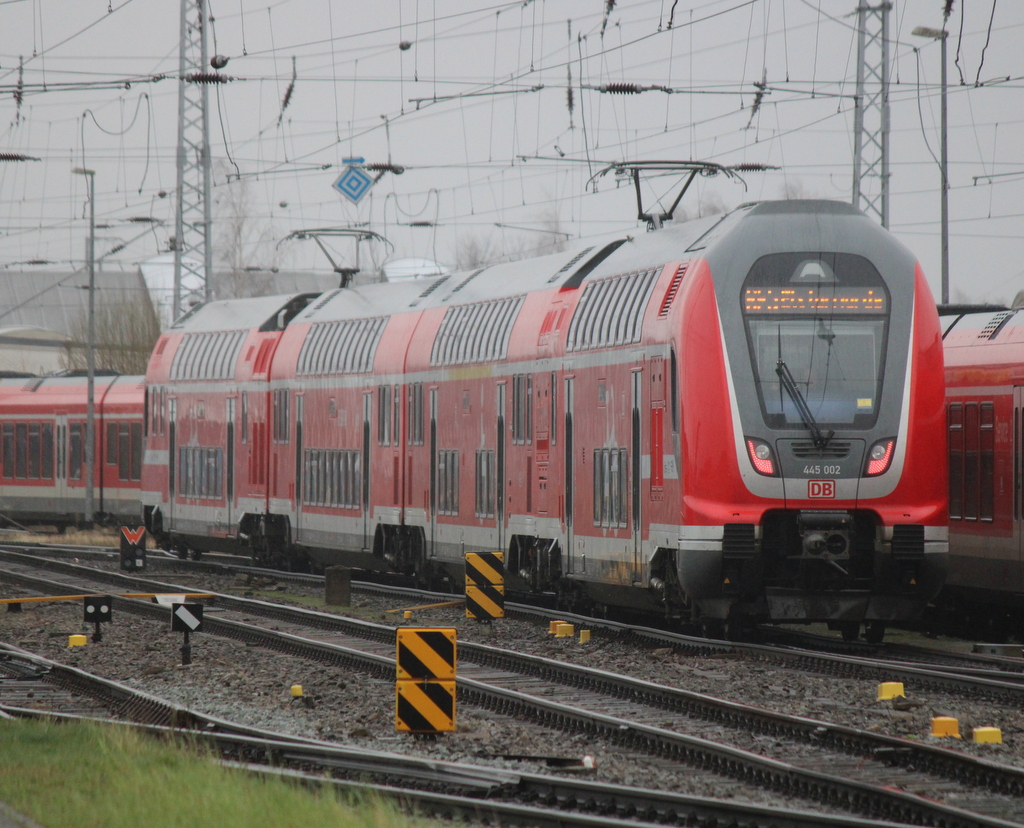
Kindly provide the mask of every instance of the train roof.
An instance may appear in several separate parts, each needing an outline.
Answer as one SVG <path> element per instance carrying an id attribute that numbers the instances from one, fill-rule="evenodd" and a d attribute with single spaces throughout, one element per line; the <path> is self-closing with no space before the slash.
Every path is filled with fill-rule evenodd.
<path id="1" fill-rule="evenodd" d="M 702 255 L 750 216 L 806 214 L 863 218 L 866 225 L 871 223 L 855 208 L 844 202 L 821 200 L 791 200 L 745 204 L 729 212 L 685 222 L 671 223 L 656 232 L 620 233 L 601 237 L 573 250 L 438 276 L 398 282 L 371 284 L 329 291 L 310 304 L 295 317 L 299 323 L 387 316 L 398 312 L 476 303 L 515 296 L 541 290 L 578 287 L 587 280 L 657 267 L 672 261 L 683 261 Z"/>
<path id="2" fill-rule="evenodd" d="M 303 307 L 320 294 L 314 293 L 297 293 L 249 298 L 210 301 L 196 306 L 177 319 L 168 330 L 169 333 L 184 333 L 251 329 L 255 327 L 264 330 L 279 330 L 285 326 L 298 307 Z"/>
<path id="3" fill-rule="evenodd" d="M 992 363 L 990 364 L 1021 362 L 1020 346 L 1024 339 L 1024 308 L 1013 308 L 971 313 L 953 313 L 941 315 L 944 345 L 948 361 L 955 350 L 959 355 L 955 361 Z"/>

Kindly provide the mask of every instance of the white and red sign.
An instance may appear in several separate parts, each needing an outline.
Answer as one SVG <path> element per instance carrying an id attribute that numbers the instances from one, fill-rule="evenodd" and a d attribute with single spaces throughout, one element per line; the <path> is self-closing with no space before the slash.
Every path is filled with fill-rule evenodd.
<path id="1" fill-rule="evenodd" d="M 836 491 L 835 480 L 808 480 L 808 499 L 835 499 L 836 495 Z"/>

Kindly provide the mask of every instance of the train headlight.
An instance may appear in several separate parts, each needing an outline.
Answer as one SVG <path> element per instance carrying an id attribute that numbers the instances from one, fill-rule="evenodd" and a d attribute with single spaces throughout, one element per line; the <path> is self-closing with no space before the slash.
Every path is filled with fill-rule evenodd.
<path id="1" fill-rule="evenodd" d="M 894 452 L 895 444 L 895 438 L 886 438 L 875 443 L 870 447 L 865 471 L 865 476 L 875 476 L 883 473 L 888 470 L 891 463 Z"/>
<path id="2" fill-rule="evenodd" d="M 755 470 L 761 475 L 777 477 L 779 473 L 772 450 L 769 444 L 761 440 L 747 437 L 746 441 L 750 460 Z"/>

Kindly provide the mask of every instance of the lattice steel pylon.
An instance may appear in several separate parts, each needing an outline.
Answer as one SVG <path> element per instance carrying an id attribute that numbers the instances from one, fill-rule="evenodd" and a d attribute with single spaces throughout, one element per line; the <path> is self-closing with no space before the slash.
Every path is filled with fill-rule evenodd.
<path id="1" fill-rule="evenodd" d="M 887 228 L 889 223 L 889 141 L 890 123 L 889 100 L 889 15 L 893 7 L 893 2 L 883 2 L 874 6 L 860 0 L 857 10 L 858 49 L 857 54 L 857 77 L 854 119 L 854 148 L 852 194 L 852 205 L 878 218 L 882 226 Z"/>
<path id="2" fill-rule="evenodd" d="M 206 301 L 210 297 L 209 278 L 212 273 L 211 202 L 211 165 L 208 124 L 208 83 L 219 81 L 219 76 L 207 71 L 207 14 L 203 0 L 181 0 L 177 166 L 177 198 L 172 317 L 176 318 L 195 304 Z"/>

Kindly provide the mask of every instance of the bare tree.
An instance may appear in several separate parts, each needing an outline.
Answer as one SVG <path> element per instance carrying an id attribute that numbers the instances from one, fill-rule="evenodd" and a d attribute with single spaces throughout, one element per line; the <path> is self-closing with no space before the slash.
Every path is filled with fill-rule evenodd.
<path id="1" fill-rule="evenodd" d="M 94 313 L 95 366 L 97 370 L 106 370 L 128 375 L 145 374 L 150 356 L 161 333 L 158 318 L 147 293 L 142 291 L 142 297 L 134 300 L 125 297 L 118 302 L 98 304 Z M 69 332 L 71 338 L 62 355 L 62 363 L 67 370 L 87 370 L 88 353 L 88 318 L 83 312 L 73 323 Z"/>
<path id="2" fill-rule="evenodd" d="M 214 201 L 216 231 L 215 262 L 223 271 L 217 289 L 218 298 L 233 298 L 263 295 L 269 290 L 277 264 L 277 254 L 273 242 L 273 229 L 269 224 L 260 227 L 253 217 L 253 201 L 248 178 L 228 175 L 227 165 L 220 161 L 218 168 L 219 177 L 225 180 L 216 190 Z"/>

